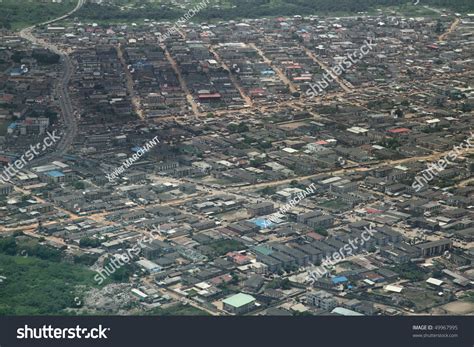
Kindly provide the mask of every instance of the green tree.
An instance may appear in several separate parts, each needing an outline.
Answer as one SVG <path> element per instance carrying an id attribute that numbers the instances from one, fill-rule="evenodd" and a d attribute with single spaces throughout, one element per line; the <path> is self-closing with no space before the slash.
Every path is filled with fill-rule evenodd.
<path id="1" fill-rule="evenodd" d="M 88 237 L 80 239 L 79 243 L 80 247 L 97 247 L 101 245 L 101 241 L 99 239 L 93 238 L 89 238 Z"/>
<path id="2" fill-rule="evenodd" d="M 83 190 L 85 189 L 85 185 L 84 182 L 78 181 L 76 182 L 74 182 L 74 187 L 79 190 Z"/>
<path id="3" fill-rule="evenodd" d="M 15 255 L 17 252 L 17 245 L 14 237 L 8 237 L 0 239 L 0 253 L 8 255 Z"/>
<path id="4" fill-rule="evenodd" d="M 322 228 L 316 228 L 314 231 L 319 234 L 326 237 L 328 236 L 328 234 L 327 230 L 326 230 Z"/>

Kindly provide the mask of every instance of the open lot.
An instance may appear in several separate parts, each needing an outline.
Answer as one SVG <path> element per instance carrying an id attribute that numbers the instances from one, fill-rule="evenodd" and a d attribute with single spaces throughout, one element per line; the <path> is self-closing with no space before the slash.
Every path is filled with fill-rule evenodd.
<path id="1" fill-rule="evenodd" d="M 474 304 L 473 302 L 461 301 L 455 301 L 442 306 L 440 308 L 446 311 L 444 314 L 455 315 L 470 315 L 474 313 Z"/>

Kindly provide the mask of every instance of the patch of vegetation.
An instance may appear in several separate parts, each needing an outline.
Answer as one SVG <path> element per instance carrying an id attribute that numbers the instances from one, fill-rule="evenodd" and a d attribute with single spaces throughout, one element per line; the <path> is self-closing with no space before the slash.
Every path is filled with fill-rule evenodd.
<path id="1" fill-rule="evenodd" d="M 393 109 L 395 105 L 393 100 L 391 100 L 387 98 L 383 98 L 383 99 L 372 100 L 367 103 L 367 108 L 375 110 L 388 109 Z"/>
<path id="2" fill-rule="evenodd" d="M 63 256 L 61 251 L 51 247 L 39 244 L 37 240 L 31 239 L 25 239 L 17 242 L 15 237 L 0 238 L 0 254 L 10 255 L 12 256 L 16 255 L 37 257 L 38 258 L 55 262 L 59 262 Z"/>
<path id="3" fill-rule="evenodd" d="M 438 296 L 434 291 L 426 289 L 424 290 L 415 290 L 408 288 L 404 290 L 403 294 L 404 302 L 400 303 L 413 308 L 417 311 L 422 311 L 434 306 L 437 306 L 445 303 L 447 298 Z"/>
<path id="4" fill-rule="evenodd" d="M 232 20 L 243 18 L 275 17 L 279 16 L 339 14 L 341 15 L 362 12 L 371 12 L 378 8 L 383 7 L 400 10 L 414 15 L 412 7 L 416 9 L 418 14 L 434 14 L 420 6 L 406 6 L 412 2 L 405 0 L 370 0 L 364 1 L 342 0 L 215 0 L 196 14 L 192 21 L 203 21 Z M 146 3 L 140 0 L 125 3 L 117 2 L 107 5 L 87 4 L 78 12 L 78 16 L 95 21 L 114 22 L 121 22 L 136 21 L 142 19 L 152 19 L 158 21 L 176 21 L 195 5 L 190 5 L 185 9 L 178 8 L 173 1 L 167 0 Z M 450 8 L 459 12 L 468 12 L 474 10 L 474 4 L 468 0 L 424 0 L 424 4 L 439 7 Z"/>
<path id="5" fill-rule="evenodd" d="M 4 238 L 0 239 L 0 254 L 13 255 L 17 253 L 18 248 L 14 237 L 6 237 L 8 238 Z"/>
<path id="6" fill-rule="evenodd" d="M 395 150 L 399 147 L 401 146 L 399 139 L 395 138 L 388 138 L 381 142 L 380 145 L 389 149 Z"/>
<path id="7" fill-rule="evenodd" d="M 413 5 L 413 2 L 407 2 L 401 5 L 390 7 L 390 6 L 386 8 L 386 11 L 393 11 L 404 16 L 411 17 L 439 17 L 439 13 L 430 9 L 425 8 L 424 6 L 419 6 L 422 4 L 417 5 Z"/>
<path id="8" fill-rule="evenodd" d="M 210 314 L 193 306 L 187 305 L 178 304 L 178 305 L 167 308 L 156 308 L 148 312 L 147 311 L 147 315 L 160 316 L 209 316 Z"/>
<path id="9" fill-rule="evenodd" d="M 139 19 L 152 18 L 155 20 L 178 20 L 185 12 L 176 8 L 162 6 L 159 4 L 153 3 L 145 4 L 139 7 L 129 7 L 126 9 L 120 7 L 113 4 L 98 5 L 98 4 L 89 3 L 84 6 L 77 12 L 77 16 L 82 18 L 100 21 L 109 21 L 120 22 L 131 21 Z"/>
<path id="10" fill-rule="evenodd" d="M 261 190 L 260 189 L 260 193 L 264 194 L 265 195 L 271 195 L 275 194 L 275 193 L 277 189 L 274 187 L 266 187 Z"/>
<path id="11" fill-rule="evenodd" d="M 89 266 L 93 265 L 97 260 L 99 257 L 98 255 L 94 254 L 88 254 L 87 253 L 77 256 L 74 257 L 74 263 L 76 264 L 80 264 L 84 265 Z"/>
<path id="12" fill-rule="evenodd" d="M 134 265 L 130 263 L 118 267 L 118 268 L 111 263 L 112 258 L 108 258 L 104 264 L 104 268 L 110 269 L 113 268 L 116 270 L 110 275 L 110 279 L 116 282 L 128 282 L 129 278 L 132 276 L 135 271 L 135 265 Z"/>
<path id="13" fill-rule="evenodd" d="M 330 200 L 320 203 L 319 205 L 324 208 L 338 210 L 348 209 L 350 207 L 345 202 L 340 199 L 333 199 L 335 200 Z"/>
<path id="14" fill-rule="evenodd" d="M 274 279 L 266 285 L 266 288 L 273 289 L 280 289 L 287 290 L 292 288 L 290 281 L 287 278 L 283 279 L 279 278 L 275 278 L 277 279 Z"/>
<path id="15" fill-rule="evenodd" d="M 78 285 L 89 287 L 94 286 L 93 276 L 94 272 L 82 267 L 65 263 L 59 263 L 32 257 L 15 256 L 0 254 L 0 273 L 7 278 L 0 285 L 0 315 L 42 315 L 65 314 L 64 309 L 77 306 L 74 298 L 81 296 L 77 289 Z"/>
<path id="16" fill-rule="evenodd" d="M 402 264 L 396 265 L 393 271 L 397 272 L 400 276 L 401 277 L 409 280 L 413 282 L 423 281 L 427 278 L 427 274 L 423 271 L 416 265 L 412 263 L 404 263 L 406 264 Z"/>
<path id="17" fill-rule="evenodd" d="M 427 134 L 441 132 L 443 128 L 440 126 L 436 126 L 432 127 L 427 127 L 423 129 L 422 128 L 422 132 L 427 133 Z"/>
<path id="18" fill-rule="evenodd" d="M 102 242 L 99 239 L 86 237 L 87 238 L 84 238 L 80 239 L 79 243 L 80 247 L 92 247 L 92 248 L 100 246 Z"/>
<path id="19" fill-rule="evenodd" d="M 39 64 L 49 65 L 52 64 L 57 64 L 60 60 L 60 56 L 57 54 L 48 50 L 42 49 L 34 49 L 32 53 L 32 57 L 36 59 Z"/>
<path id="20" fill-rule="evenodd" d="M 243 122 L 242 122 L 238 124 L 233 123 L 229 124 L 227 128 L 230 132 L 235 133 L 241 133 L 249 131 L 249 127 Z"/>
<path id="21" fill-rule="evenodd" d="M 212 248 L 216 256 L 220 256 L 224 255 L 229 252 L 241 250 L 245 248 L 244 244 L 238 241 L 234 240 L 219 240 L 217 241 L 212 243 L 208 245 L 208 246 Z"/>
<path id="22" fill-rule="evenodd" d="M 314 230 L 317 234 L 327 237 L 328 235 L 328 234 L 327 230 L 326 230 L 322 228 L 317 228 Z"/>
<path id="23" fill-rule="evenodd" d="M 78 190 L 84 190 L 85 188 L 85 183 L 81 181 L 78 181 L 73 183 L 74 188 Z"/>
<path id="24" fill-rule="evenodd" d="M 48 20 L 56 18 L 71 11 L 78 2 L 75 0 L 63 0 L 62 3 L 53 3 L 50 1 L 46 2 L 35 0 L 2 0 L 0 4 L 0 28 L 4 28 L 16 30 L 35 24 L 44 22 Z"/>
<path id="25" fill-rule="evenodd" d="M 26 51 L 14 51 L 11 57 L 11 60 L 16 63 L 18 64 L 22 61 L 21 60 L 28 57 L 28 55 Z"/>

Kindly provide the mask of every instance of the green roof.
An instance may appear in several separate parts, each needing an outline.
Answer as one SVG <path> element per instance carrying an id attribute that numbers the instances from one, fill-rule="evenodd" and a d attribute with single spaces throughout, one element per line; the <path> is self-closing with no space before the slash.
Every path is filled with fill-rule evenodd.
<path id="1" fill-rule="evenodd" d="M 235 295 L 234 295 L 223 300 L 223 303 L 237 308 L 248 304 L 256 300 L 255 298 L 250 295 L 240 293 Z"/>
<path id="2" fill-rule="evenodd" d="M 274 251 L 269 248 L 262 246 L 256 246 L 252 249 L 257 252 L 264 255 L 268 256 L 273 253 L 273 252 Z"/>

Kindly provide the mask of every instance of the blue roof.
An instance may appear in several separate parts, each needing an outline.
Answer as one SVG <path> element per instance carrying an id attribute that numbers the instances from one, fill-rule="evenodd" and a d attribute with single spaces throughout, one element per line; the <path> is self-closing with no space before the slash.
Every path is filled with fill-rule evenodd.
<path id="1" fill-rule="evenodd" d="M 131 149 L 131 150 L 136 153 L 141 150 L 142 150 L 142 147 L 136 146 Z"/>
<path id="2" fill-rule="evenodd" d="M 336 284 L 346 282 L 349 280 L 344 276 L 336 276 L 338 277 L 333 277 L 332 280 L 333 283 Z"/>
<path id="3" fill-rule="evenodd" d="M 63 173 L 59 171 L 54 171 L 56 170 L 47 172 L 47 175 L 53 177 L 58 178 L 56 177 L 61 177 L 65 176 L 64 173 Z"/>
<path id="4" fill-rule="evenodd" d="M 17 123 L 15 122 L 11 123 L 8 127 L 10 129 L 15 129 L 17 127 Z"/>
<path id="5" fill-rule="evenodd" d="M 259 227 L 263 229 L 264 228 L 266 228 L 274 226 L 274 222 L 273 224 L 270 220 L 266 220 L 265 218 L 257 218 L 250 221 Z"/>

